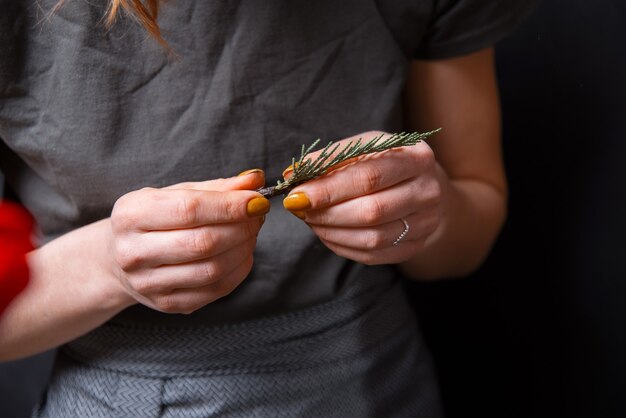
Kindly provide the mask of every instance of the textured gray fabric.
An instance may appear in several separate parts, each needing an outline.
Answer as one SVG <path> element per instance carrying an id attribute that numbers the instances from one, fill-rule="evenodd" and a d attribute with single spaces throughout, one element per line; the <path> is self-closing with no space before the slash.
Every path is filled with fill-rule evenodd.
<path id="1" fill-rule="evenodd" d="M 504 0 L 494 1 L 472 0 L 441 0 L 435 1 L 428 27 L 421 41 L 414 52 L 415 57 L 421 59 L 441 59 L 457 56 L 467 52 L 492 45 L 510 32 L 534 7 L 538 0 Z"/>
<path id="2" fill-rule="evenodd" d="M 384 417 L 441 417 L 436 381 L 427 350 L 420 341 L 415 318 L 398 283 L 380 293 L 380 288 L 365 285 L 336 301 L 278 316 L 230 325 L 184 329 L 163 327 L 139 328 L 106 325 L 64 347 L 59 356 L 47 400 L 33 417 Z"/>
<path id="3" fill-rule="evenodd" d="M 172 60 L 133 20 L 123 17 L 108 31 L 102 24 L 106 1 L 67 0 L 56 13 L 47 16 L 58 0 L 0 0 L 0 167 L 8 185 L 35 216 L 44 242 L 108 215 L 116 199 L 134 189 L 229 176 L 250 168 L 263 168 L 270 177 L 279 175 L 303 143 L 341 138 L 372 129 L 402 131 L 402 96 L 409 62 L 414 56 L 433 57 L 441 44 L 441 56 L 471 52 L 503 37 L 522 16 L 519 8 L 485 8 L 480 0 L 442 1 L 427 0 L 330 1 L 279 0 L 165 1 L 158 21 L 177 58 Z M 252 273 L 232 294 L 190 315 L 166 315 L 138 305 L 123 312 L 108 324 L 63 348 L 41 416 L 209 416 L 212 411 L 223 416 L 439 416 L 436 387 L 430 364 L 405 302 L 377 300 L 395 281 L 391 267 L 368 268 L 338 257 L 322 245 L 306 225 L 276 203 L 259 236 Z M 317 306 L 336 306 L 319 314 L 320 325 L 292 314 L 279 316 L 283 329 L 248 320 L 300 310 Z M 347 308 L 335 301 L 369 300 L 373 310 L 352 311 L 344 323 L 336 317 Z M 351 297 L 366 282 L 368 298 Z M 460 10 L 485 10 L 469 18 Z M 168 332 L 154 334 L 155 323 Z M 197 374 L 184 368 L 192 365 L 201 369 Z M 487 25 L 497 30 L 479 30 Z"/>
<path id="4" fill-rule="evenodd" d="M 315 139 L 332 140 L 372 129 L 402 131 L 402 94 L 408 62 L 419 50 L 429 57 L 445 45 L 445 53 L 461 54 L 482 47 L 509 32 L 532 1 L 500 0 L 496 8 L 478 0 L 445 1 L 419 0 L 364 0 L 178 1 L 165 2 L 158 21 L 177 58 L 172 60 L 132 19 L 122 18 L 108 31 L 101 24 L 107 2 L 68 0 L 54 15 L 46 16 L 58 0 L 0 0 L 0 168 L 11 188 L 36 217 L 44 241 L 109 215 L 116 198 L 133 189 L 234 175 L 248 168 L 264 168 L 269 178 L 279 175 L 302 145 Z M 326 249 L 304 224 L 276 204 L 266 221 L 256 249 L 254 271 L 233 294 L 189 316 L 165 315 L 138 306 L 122 314 L 124 320 L 145 323 L 213 323 L 247 319 L 331 300 L 350 284 L 349 263 Z M 498 30 L 482 33 L 481 28 L 495 26 Z"/>

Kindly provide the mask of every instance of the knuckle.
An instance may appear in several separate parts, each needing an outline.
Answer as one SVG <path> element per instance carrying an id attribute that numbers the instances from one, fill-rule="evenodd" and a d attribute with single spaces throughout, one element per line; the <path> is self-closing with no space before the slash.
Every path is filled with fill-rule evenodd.
<path id="1" fill-rule="evenodd" d="M 256 237 L 260 230 L 261 224 L 257 221 L 255 220 L 251 222 L 247 222 L 245 225 L 245 237 L 248 238 Z"/>
<path id="2" fill-rule="evenodd" d="M 364 247 L 369 250 L 374 250 L 379 249 L 383 247 L 385 243 L 385 239 L 383 235 L 382 231 L 376 230 L 371 230 L 366 233 L 366 241 Z"/>
<path id="3" fill-rule="evenodd" d="M 189 231 L 188 240 L 186 244 L 186 248 L 196 256 L 202 256 L 211 253 L 214 249 L 216 245 L 213 235 L 205 229 L 194 229 Z"/>
<path id="4" fill-rule="evenodd" d="M 228 219 L 241 212 L 243 205 L 241 205 L 241 201 L 230 198 L 226 198 L 223 200 L 222 211 L 222 216 L 224 219 Z"/>
<path id="5" fill-rule="evenodd" d="M 412 182 L 411 191 L 411 200 L 421 208 L 428 207 L 435 207 L 440 204 L 442 196 L 441 184 L 433 177 L 418 177 Z"/>
<path id="6" fill-rule="evenodd" d="M 125 242 L 117 242 L 115 246 L 115 251 L 114 258 L 117 263 L 122 269 L 124 271 L 130 271 L 138 267 L 144 262 L 146 258 L 144 253 L 138 249 L 138 247 L 124 241 Z"/>
<path id="7" fill-rule="evenodd" d="M 366 225 L 377 225 L 380 221 L 384 215 L 385 211 L 385 207 L 383 203 L 379 199 L 375 198 L 370 198 L 364 202 L 361 212 L 361 218 L 362 222 Z"/>
<path id="8" fill-rule="evenodd" d="M 220 219 L 232 219 L 237 217 L 241 213 L 242 209 L 241 200 L 235 198 L 232 194 L 227 192 L 221 193 L 216 197 L 216 204 L 212 206 L 212 210 L 216 213 L 216 217 Z"/>
<path id="9" fill-rule="evenodd" d="M 144 276 L 146 277 L 133 278 L 130 282 L 131 287 L 139 294 L 146 296 L 148 295 L 157 293 L 163 291 L 162 287 L 156 282 L 148 276 Z"/>
<path id="10" fill-rule="evenodd" d="M 204 279 L 203 281 L 211 283 L 218 280 L 221 275 L 223 274 L 223 270 L 222 266 L 218 263 L 214 262 L 206 262 L 198 266 L 198 270 L 197 275 L 200 279 Z"/>
<path id="11" fill-rule="evenodd" d="M 430 147 L 423 142 L 420 144 L 423 146 L 414 147 L 415 151 L 413 154 L 415 158 L 416 162 L 425 167 L 430 168 L 434 168 L 436 160 L 434 152 L 431 147 Z"/>
<path id="12" fill-rule="evenodd" d="M 194 223 L 198 217 L 198 211 L 200 204 L 200 200 L 196 196 L 188 195 L 183 198 L 179 199 L 177 203 L 174 207 L 174 213 L 171 215 L 182 225 L 189 225 Z"/>
<path id="13" fill-rule="evenodd" d="M 423 191 L 425 202 L 432 205 L 437 205 L 441 202 L 442 193 L 440 184 L 436 181 L 430 181 L 426 186 Z"/>
<path id="14" fill-rule="evenodd" d="M 186 309 L 177 298 L 172 293 L 167 295 L 160 295 L 154 299 L 154 303 L 157 309 L 162 312 L 169 313 L 179 313 Z"/>
<path id="15" fill-rule="evenodd" d="M 370 165 L 365 168 L 360 169 L 357 173 L 357 175 L 355 178 L 356 184 L 354 185 L 355 189 L 361 191 L 365 193 L 371 192 L 377 190 L 381 187 L 384 177 L 384 171 L 374 165 Z"/>
<path id="16" fill-rule="evenodd" d="M 114 205 L 111 214 L 111 224 L 114 232 L 119 232 L 131 229 L 132 227 L 137 221 L 140 215 L 137 205 L 136 206 L 134 196 L 139 192 L 131 192 L 119 198 Z"/>
<path id="17" fill-rule="evenodd" d="M 327 208 L 333 204 L 333 200 L 332 196 L 334 196 L 333 187 L 334 186 L 323 183 L 321 184 L 317 184 L 317 191 L 316 208 Z"/>
<path id="18" fill-rule="evenodd" d="M 132 280 L 130 281 L 130 285 L 134 291 L 135 291 L 139 294 L 144 295 L 144 296 L 149 294 L 152 293 L 153 289 L 152 282 L 151 284 L 149 280 L 141 279 L 139 280 Z"/>

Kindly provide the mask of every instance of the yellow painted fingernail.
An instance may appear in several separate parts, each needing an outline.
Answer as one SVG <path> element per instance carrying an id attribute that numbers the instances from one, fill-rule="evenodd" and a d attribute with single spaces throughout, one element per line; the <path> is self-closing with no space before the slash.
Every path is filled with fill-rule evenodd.
<path id="1" fill-rule="evenodd" d="M 252 199 L 247 203 L 247 215 L 250 217 L 254 217 L 264 215 L 269 212 L 270 208 L 270 204 L 269 200 L 263 197 L 256 197 Z"/>
<path id="2" fill-rule="evenodd" d="M 304 211 L 292 210 L 294 211 L 290 211 L 293 215 L 301 219 L 302 220 L 304 220 L 306 216 L 306 212 Z"/>
<path id="3" fill-rule="evenodd" d="M 286 176 L 292 173 L 294 169 L 294 164 L 290 165 L 282 172 L 283 179 L 284 177 L 286 180 Z M 296 168 L 298 166 L 298 162 L 296 162 L 295 165 Z"/>
<path id="4" fill-rule="evenodd" d="M 237 175 L 239 176 L 243 176 L 254 173 L 260 173 L 264 175 L 264 171 L 263 170 L 258 168 L 253 168 L 255 169 L 250 169 L 242 172 Z"/>
<path id="5" fill-rule="evenodd" d="M 300 211 L 308 209 L 312 206 L 309 199 L 303 192 L 297 192 L 288 195 L 283 201 L 283 204 L 286 209 L 290 211 Z"/>
<path id="6" fill-rule="evenodd" d="M 265 221 L 265 215 L 263 215 L 260 219 L 260 226 L 262 227 Z"/>

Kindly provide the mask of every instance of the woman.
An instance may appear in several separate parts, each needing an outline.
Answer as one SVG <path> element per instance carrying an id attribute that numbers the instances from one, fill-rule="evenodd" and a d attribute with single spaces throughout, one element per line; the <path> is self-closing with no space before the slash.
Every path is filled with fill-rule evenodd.
<path id="1" fill-rule="evenodd" d="M 30 254 L 31 283 L 0 318 L 0 359 L 13 359 L 61 346 L 49 390 L 34 416 L 406 416 L 435 417 L 441 414 L 433 368 L 397 279 L 396 268 L 410 278 L 428 280 L 465 275 L 481 264 L 502 225 L 506 210 L 506 183 L 500 155 L 498 102 L 491 45 L 510 31 L 528 11 L 530 2 L 503 1 L 487 6 L 477 1 L 273 2 L 149 2 L 149 6 L 115 0 L 107 3 L 70 1 L 55 9 L 55 0 L 3 5 L 2 55 L 7 57 L 0 72 L 0 166 L 9 186 L 35 217 L 42 232 L 42 244 Z M 271 176 L 281 173 L 301 145 L 314 139 L 371 138 L 383 132 L 440 128 L 444 129 L 428 141 L 360 159 L 296 188 L 270 212 L 270 202 L 255 191 Z M 107 11 L 118 19 L 108 28 L 102 23 Z"/>

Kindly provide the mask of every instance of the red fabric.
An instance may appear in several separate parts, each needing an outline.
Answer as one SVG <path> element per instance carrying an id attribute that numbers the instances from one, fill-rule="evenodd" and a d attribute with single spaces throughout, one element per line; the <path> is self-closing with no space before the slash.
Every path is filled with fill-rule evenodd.
<path id="1" fill-rule="evenodd" d="M 33 231 L 33 220 L 30 214 L 21 206 L 5 201 L 0 201 L 0 315 L 15 296 L 25 288 L 29 278 L 29 273 L 25 255 L 34 248 L 30 237 Z"/>

